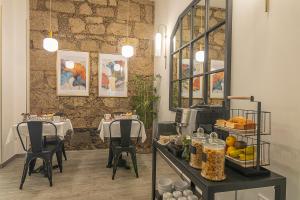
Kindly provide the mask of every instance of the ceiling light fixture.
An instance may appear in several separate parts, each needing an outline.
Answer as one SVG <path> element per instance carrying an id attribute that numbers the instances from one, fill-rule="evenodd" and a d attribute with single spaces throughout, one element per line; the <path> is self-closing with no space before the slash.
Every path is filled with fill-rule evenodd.
<path id="1" fill-rule="evenodd" d="M 43 48 L 48 51 L 50 52 L 54 52 L 58 50 L 58 42 L 54 37 L 53 39 L 52 24 L 52 0 L 50 0 L 50 18 L 49 22 L 50 20 L 49 33 L 49 37 L 44 39 L 43 42 Z"/>
<path id="2" fill-rule="evenodd" d="M 129 58 L 133 56 L 134 54 L 134 50 L 133 45 L 132 47 L 129 43 L 128 36 L 129 38 L 129 17 L 130 13 L 129 12 L 130 4 L 130 0 L 128 0 L 127 16 L 127 32 L 126 43 L 122 48 L 122 55 L 127 58 Z"/>

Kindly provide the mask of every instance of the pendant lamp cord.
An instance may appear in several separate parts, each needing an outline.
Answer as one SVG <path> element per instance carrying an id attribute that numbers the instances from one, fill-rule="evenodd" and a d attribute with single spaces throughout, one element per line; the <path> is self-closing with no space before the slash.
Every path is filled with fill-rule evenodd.
<path id="1" fill-rule="evenodd" d="M 49 22 L 50 20 L 49 33 L 50 37 L 52 38 L 52 0 L 50 0 L 50 9 L 49 7 L 50 11 L 50 19 Z"/>
<path id="2" fill-rule="evenodd" d="M 126 43 L 128 43 L 129 31 L 129 20 L 130 16 L 129 18 L 130 13 L 129 15 L 130 8 L 129 10 L 130 6 L 130 0 L 128 0 L 127 13 L 127 34 Z"/>

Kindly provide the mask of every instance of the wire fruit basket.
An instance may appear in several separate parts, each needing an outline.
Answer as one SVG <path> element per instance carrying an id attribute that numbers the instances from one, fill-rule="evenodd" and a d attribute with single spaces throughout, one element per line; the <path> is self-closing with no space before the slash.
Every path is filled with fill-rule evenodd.
<path id="1" fill-rule="evenodd" d="M 260 139 L 262 135 L 271 135 L 271 113 L 261 110 L 261 101 L 255 101 L 253 96 L 249 97 L 239 97 L 229 96 L 228 100 L 248 100 L 252 103 L 257 103 L 257 110 L 235 109 L 231 109 L 227 111 L 230 113 L 230 119 L 223 119 L 217 120 L 214 130 L 219 134 L 220 138 L 226 141 L 227 146 L 226 149 L 226 165 L 247 176 L 258 176 L 269 175 L 270 171 L 264 167 L 270 165 L 270 143 Z"/>

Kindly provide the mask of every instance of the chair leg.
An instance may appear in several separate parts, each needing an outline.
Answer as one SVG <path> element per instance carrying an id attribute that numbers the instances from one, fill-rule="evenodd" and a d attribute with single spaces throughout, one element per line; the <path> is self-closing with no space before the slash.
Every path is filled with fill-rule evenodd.
<path id="1" fill-rule="evenodd" d="M 111 168 L 112 167 L 113 155 L 111 144 L 110 143 L 109 150 L 108 160 L 107 163 L 106 168 Z"/>
<path id="2" fill-rule="evenodd" d="M 46 161 L 46 167 L 47 165 L 46 169 L 47 167 L 48 178 L 50 186 L 51 188 L 52 186 L 52 163 L 51 158 Z"/>
<path id="3" fill-rule="evenodd" d="M 62 160 L 62 153 L 63 155 L 62 151 L 57 151 L 56 153 L 57 161 L 60 172 L 61 174 L 63 169 Z"/>
<path id="4" fill-rule="evenodd" d="M 114 180 L 117 169 L 117 167 L 119 162 L 120 154 L 122 153 L 118 152 L 114 154 L 113 167 L 113 171 L 112 180 Z"/>
<path id="5" fill-rule="evenodd" d="M 28 175 L 31 176 L 31 175 L 34 170 L 36 162 L 36 158 L 34 159 L 32 159 L 29 164 L 29 168 Z"/>
<path id="6" fill-rule="evenodd" d="M 25 182 L 26 177 L 28 169 L 29 161 L 30 163 L 30 159 L 31 158 L 27 157 L 25 163 L 24 162 L 24 167 L 22 176 L 20 185 L 19 189 L 22 190 L 24 182 Z"/>
<path id="7" fill-rule="evenodd" d="M 62 142 L 62 151 L 65 161 L 67 161 L 67 158 L 65 148 L 64 142 Z"/>
<path id="8" fill-rule="evenodd" d="M 137 161 L 136 157 L 136 153 L 134 152 L 130 152 L 132 161 L 136 175 L 136 179 L 137 178 L 139 177 L 138 172 Z"/>

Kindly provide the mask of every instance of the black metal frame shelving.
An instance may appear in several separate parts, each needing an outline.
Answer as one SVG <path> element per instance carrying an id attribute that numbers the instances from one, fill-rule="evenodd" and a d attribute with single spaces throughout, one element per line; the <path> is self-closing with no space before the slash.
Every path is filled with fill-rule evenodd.
<path id="1" fill-rule="evenodd" d="M 164 159 L 169 165 L 173 167 L 190 180 L 192 189 L 193 191 L 197 186 L 202 192 L 202 199 L 207 200 L 214 200 L 215 193 L 241 190 L 258 188 L 269 187 L 274 187 L 275 193 L 275 200 L 286 200 L 286 178 L 274 172 L 270 172 L 270 176 L 256 177 L 248 177 L 244 176 L 230 168 L 226 167 L 225 172 L 227 177 L 226 180 L 219 182 L 215 182 L 209 181 L 203 178 L 200 174 L 200 170 L 197 170 L 189 166 L 189 165 L 186 161 L 176 157 L 164 146 L 160 145 L 154 138 L 152 148 L 153 146 L 152 159 L 152 200 L 159 199 L 157 198 L 156 185 L 157 153 L 161 154 Z"/>

